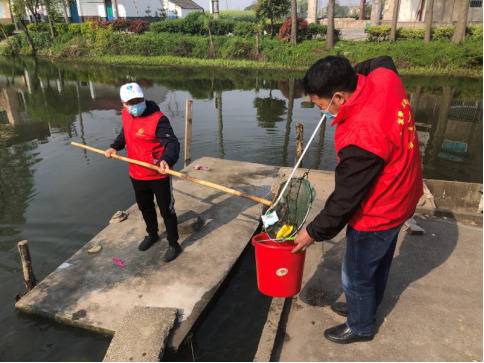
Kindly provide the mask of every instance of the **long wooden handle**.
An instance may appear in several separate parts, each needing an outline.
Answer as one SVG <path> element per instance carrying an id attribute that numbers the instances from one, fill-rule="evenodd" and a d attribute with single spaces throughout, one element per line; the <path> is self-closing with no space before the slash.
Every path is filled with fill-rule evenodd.
<path id="1" fill-rule="evenodd" d="M 252 195 L 208 181 L 192 177 L 177 171 L 172 170 L 168 170 L 167 173 L 176 177 L 195 183 L 221 191 L 225 193 L 240 197 L 246 198 L 258 203 L 263 204 L 267 206 L 271 206 L 272 202 L 266 199 L 262 198 Z M 145 167 L 159 172 L 159 168 L 155 165 L 145 162 L 121 156 L 117 155 L 113 155 L 111 158 L 134 164 Z M 104 150 L 93 147 L 75 142 L 71 142 L 71 145 L 75 146 L 94 152 L 104 155 Z"/>

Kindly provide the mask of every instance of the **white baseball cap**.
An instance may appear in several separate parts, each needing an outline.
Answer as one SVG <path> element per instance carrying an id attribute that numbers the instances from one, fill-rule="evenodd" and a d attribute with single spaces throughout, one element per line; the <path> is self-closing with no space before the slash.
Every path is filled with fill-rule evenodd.
<path id="1" fill-rule="evenodd" d="M 138 98 L 144 98 L 144 96 L 142 88 L 136 83 L 128 83 L 123 85 L 122 85 L 120 89 L 120 97 L 122 101 L 123 102 L 127 102 L 133 99 Z"/>

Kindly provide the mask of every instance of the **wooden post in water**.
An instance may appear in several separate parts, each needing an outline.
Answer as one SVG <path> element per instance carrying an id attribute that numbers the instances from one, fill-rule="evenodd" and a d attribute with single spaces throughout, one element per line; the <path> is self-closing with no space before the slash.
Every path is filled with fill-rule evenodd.
<path id="1" fill-rule="evenodd" d="M 296 128 L 296 152 L 295 163 L 297 163 L 297 162 L 301 156 L 304 148 L 304 144 L 303 135 L 304 127 L 302 123 L 297 123 Z M 301 167 L 302 165 L 302 161 L 300 165 Z"/>
<path id="2" fill-rule="evenodd" d="M 33 271 L 31 258 L 29 250 L 28 241 L 26 240 L 22 240 L 17 244 L 21 260 L 21 263 L 24 281 L 27 292 L 31 290 L 35 287 L 36 283 L 36 279 Z"/>
<path id="3" fill-rule="evenodd" d="M 192 106 L 193 100 L 186 100 L 185 119 L 185 124 L 184 147 L 184 166 L 186 167 L 191 161 L 191 153 L 192 131 Z"/>

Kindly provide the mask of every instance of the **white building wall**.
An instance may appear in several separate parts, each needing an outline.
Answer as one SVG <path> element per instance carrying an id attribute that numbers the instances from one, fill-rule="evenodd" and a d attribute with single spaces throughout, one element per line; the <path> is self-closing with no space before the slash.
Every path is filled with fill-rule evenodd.
<path id="1" fill-rule="evenodd" d="M 91 17 L 106 17 L 106 13 L 105 4 L 103 0 L 78 0 L 78 11 L 80 16 Z"/>
<path id="2" fill-rule="evenodd" d="M 119 16 L 122 17 L 146 17 L 147 15 L 146 10 L 149 8 L 151 11 L 150 16 L 154 16 L 156 10 L 159 14 L 162 7 L 163 0 L 117 0 L 118 4 Z"/>
<path id="3" fill-rule="evenodd" d="M 420 3 L 420 0 L 401 0 L 398 19 L 400 21 L 417 21 L 417 14 Z M 423 15 L 422 18 L 423 20 Z"/>

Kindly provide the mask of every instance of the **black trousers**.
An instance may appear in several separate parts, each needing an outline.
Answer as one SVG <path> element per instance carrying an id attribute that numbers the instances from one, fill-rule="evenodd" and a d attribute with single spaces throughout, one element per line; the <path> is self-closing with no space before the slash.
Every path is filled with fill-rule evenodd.
<path id="1" fill-rule="evenodd" d="M 158 227 L 157 216 L 154 201 L 155 197 L 167 231 L 167 238 L 170 243 L 176 243 L 179 239 L 177 224 L 177 218 L 174 207 L 174 199 L 172 193 L 171 180 L 168 176 L 168 178 L 156 180 L 138 180 L 131 178 L 135 193 L 136 201 L 146 224 L 146 231 L 150 234 L 158 233 Z"/>

